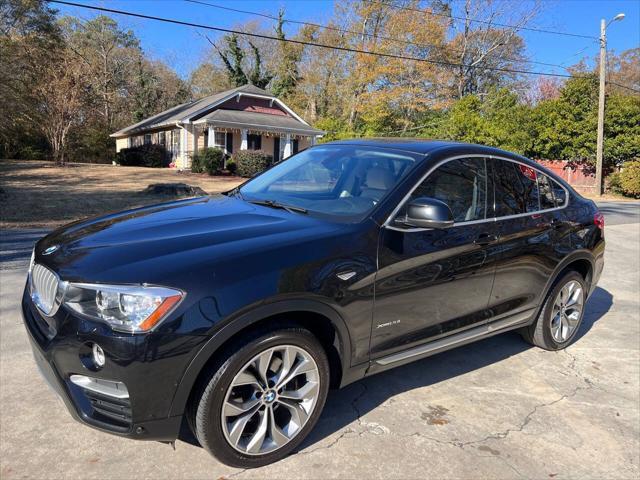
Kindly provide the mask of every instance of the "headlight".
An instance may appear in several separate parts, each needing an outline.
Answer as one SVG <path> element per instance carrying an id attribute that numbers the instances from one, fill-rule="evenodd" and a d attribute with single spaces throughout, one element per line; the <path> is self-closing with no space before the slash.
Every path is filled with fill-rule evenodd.
<path id="1" fill-rule="evenodd" d="M 135 333 L 146 332 L 152 329 L 166 317 L 178 304 L 185 295 L 180 291 L 163 287 L 143 286 L 127 286 L 92 284 L 68 283 L 65 287 L 65 291 L 63 303 L 71 309 L 85 316 L 108 323 L 115 330 Z"/>

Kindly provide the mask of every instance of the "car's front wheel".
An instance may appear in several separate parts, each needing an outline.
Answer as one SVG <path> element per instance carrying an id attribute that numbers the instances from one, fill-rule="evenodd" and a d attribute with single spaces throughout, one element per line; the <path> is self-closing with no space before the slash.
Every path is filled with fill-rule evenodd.
<path id="1" fill-rule="evenodd" d="M 287 328 L 266 333 L 236 345 L 229 351 L 219 367 L 204 384 L 201 395 L 194 399 L 195 414 L 192 422 L 197 437 L 202 446 L 225 464 L 243 468 L 259 467 L 283 458 L 299 445 L 317 422 L 326 399 L 329 383 L 329 367 L 326 355 L 321 345 L 309 331 L 299 328 Z"/>

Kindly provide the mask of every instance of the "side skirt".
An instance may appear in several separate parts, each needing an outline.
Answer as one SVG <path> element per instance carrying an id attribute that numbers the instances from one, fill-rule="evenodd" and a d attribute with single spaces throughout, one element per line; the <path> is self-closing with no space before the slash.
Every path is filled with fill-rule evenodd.
<path id="1" fill-rule="evenodd" d="M 372 361 L 369 368 L 366 373 L 367 376 L 377 373 L 402 365 L 451 349 L 470 343 L 525 326 L 531 323 L 532 317 L 536 309 L 531 309 L 512 316 L 470 329 L 444 338 L 408 349 L 404 351 L 376 359 Z"/>

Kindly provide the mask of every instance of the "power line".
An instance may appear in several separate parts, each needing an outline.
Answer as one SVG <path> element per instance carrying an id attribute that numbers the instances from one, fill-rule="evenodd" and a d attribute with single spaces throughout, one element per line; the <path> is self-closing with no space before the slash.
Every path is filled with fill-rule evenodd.
<path id="1" fill-rule="evenodd" d="M 283 18 L 283 22 L 294 24 L 311 26 L 337 32 L 355 35 L 361 35 L 373 38 L 415 46 L 423 48 L 438 48 L 440 45 L 432 44 L 418 43 L 391 37 L 381 36 L 364 32 L 357 32 L 328 25 L 320 24 L 287 18 Z M 183 0 L 186 2 L 202 5 L 223 10 L 252 15 L 274 20 L 280 20 L 277 16 L 220 5 L 214 4 L 201 0 Z M 560 68 L 564 70 L 569 68 L 562 65 L 536 61 L 521 59 L 502 57 L 505 60 L 518 63 L 527 63 Z M 462 50 L 450 49 L 455 52 L 462 53 Z"/>
<path id="2" fill-rule="evenodd" d="M 636 93 L 640 93 L 640 90 L 635 88 L 620 84 L 619 83 L 608 80 L 606 80 L 606 84 L 612 85 L 628 90 L 632 91 Z"/>
<path id="3" fill-rule="evenodd" d="M 569 78 L 588 78 L 591 76 L 540 72 L 527 70 L 469 65 L 458 63 L 434 60 L 358 49 L 340 46 L 335 46 L 314 42 L 291 39 L 283 39 L 269 35 L 242 31 L 166 18 L 125 11 L 61 0 L 47 0 L 53 3 L 122 15 L 180 25 L 226 33 L 291 43 L 302 45 L 382 57 L 403 60 L 408 60 L 445 66 L 452 67 L 462 67 L 474 69 L 481 69 L 509 73 Z M 628 89 L 639 92 L 638 90 L 622 86 Z"/>
<path id="4" fill-rule="evenodd" d="M 494 22 L 485 20 L 473 19 L 441 13 L 431 11 L 412 7 L 399 6 L 389 2 L 377 0 L 362 0 L 367 3 L 387 6 L 391 8 L 416 12 L 433 16 L 437 16 L 452 19 L 492 25 L 505 28 L 530 31 L 539 33 L 559 35 L 596 40 L 598 40 L 598 37 L 587 35 L 543 29 L 531 27 L 527 27 L 509 24 Z"/>
<path id="5" fill-rule="evenodd" d="M 302 45 L 382 57 L 403 60 L 408 60 L 450 67 L 476 69 L 528 75 L 537 75 L 564 78 L 574 78 L 578 75 L 541 72 L 528 70 L 497 67 L 488 67 L 480 65 L 473 65 L 414 57 L 381 52 L 371 51 L 348 47 L 329 45 L 315 42 L 292 39 L 283 39 L 269 35 L 242 31 L 162 17 L 148 15 L 120 10 L 83 4 L 62 0 L 49 0 L 49 2 L 59 4 L 83 8 L 98 11 L 122 15 L 180 25 L 238 35 L 265 39 Z"/>

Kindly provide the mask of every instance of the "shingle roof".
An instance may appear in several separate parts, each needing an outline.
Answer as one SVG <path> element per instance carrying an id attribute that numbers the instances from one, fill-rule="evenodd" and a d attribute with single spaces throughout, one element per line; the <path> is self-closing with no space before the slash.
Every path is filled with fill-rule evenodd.
<path id="1" fill-rule="evenodd" d="M 253 127 L 257 130 L 294 133 L 308 135 L 322 135 L 327 132 L 321 130 L 315 129 L 292 117 L 280 115 L 276 115 L 238 110 L 232 110 L 218 109 L 198 120 L 225 127 L 233 127 L 237 128 L 241 126 Z"/>
<path id="2" fill-rule="evenodd" d="M 275 97 L 262 89 L 252 85 L 245 85 L 236 88 L 215 94 L 190 102 L 179 105 L 143 120 L 111 134 L 112 137 L 125 136 L 132 133 L 174 124 L 190 116 L 204 108 L 236 93 L 247 93 L 266 96 L 274 99 Z"/>

